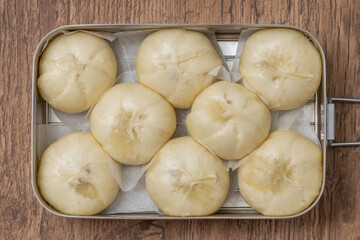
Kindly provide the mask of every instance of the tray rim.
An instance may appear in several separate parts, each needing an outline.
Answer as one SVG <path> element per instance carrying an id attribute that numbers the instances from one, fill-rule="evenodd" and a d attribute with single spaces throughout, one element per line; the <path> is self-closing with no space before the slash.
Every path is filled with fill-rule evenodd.
<path id="1" fill-rule="evenodd" d="M 31 120 L 31 180 L 33 192 L 39 203 L 48 211 L 58 216 L 70 218 L 91 219 L 128 219 L 147 220 L 204 219 L 288 219 L 298 217 L 307 213 L 318 203 L 324 192 L 326 176 L 326 151 L 327 147 L 326 114 L 327 105 L 326 96 L 326 64 L 324 52 L 319 42 L 311 33 L 304 29 L 294 25 L 278 24 L 243 24 L 239 23 L 223 24 L 203 23 L 185 24 L 179 23 L 177 24 L 86 24 L 64 25 L 56 28 L 47 33 L 39 42 L 34 53 L 32 67 L 32 107 L 31 111 L 32 115 Z M 36 159 L 34 146 L 35 142 L 35 128 L 36 100 L 37 88 L 36 83 L 38 72 L 38 61 L 43 47 L 48 40 L 57 35 L 62 31 L 71 30 L 96 30 L 116 28 L 124 28 L 128 30 L 170 28 L 205 28 L 210 29 L 219 27 L 244 29 L 245 28 L 287 28 L 296 30 L 301 32 L 310 38 L 319 51 L 321 57 L 323 70 L 322 75 L 322 80 L 318 92 L 321 90 L 321 95 L 317 97 L 319 101 L 317 111 L 314 115 L 319 117 L 317 124 L 320 129 L 318 129 L 322 148 L 323 172 L 322 186 L 318 195 L 314 202 L 306 209 L 299 213 L 287 216 L 266 216 L 261 214 L 245 213 L 247 214 L 227 213 L 217 213 L 208 216 L 192 217 L 173 217 L 161 215 L 154 213 L 149 214 L 143 213 L 125 213 L 109 215 L 99 215 L 85 216 L 69 215 L 61 213 L 53 209 L 45 202 L 37 188 L 35 165 Z"/>

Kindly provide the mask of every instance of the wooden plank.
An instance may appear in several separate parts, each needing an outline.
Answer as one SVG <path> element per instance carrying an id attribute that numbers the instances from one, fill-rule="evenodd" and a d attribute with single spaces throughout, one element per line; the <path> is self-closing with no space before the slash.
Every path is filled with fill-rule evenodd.
<path id="1" fill-rule="evenodd" d="M 104 239 L 120 238 L 129 239 L 252 239 L 260 238 L 269 239 L 360 239 L 360 148 L 337 148 L 328 150 L 326 190 L 318 205 L 306 215 L 291 220 L 222 220 L 200 221 L 191 220 L 183 221 L 130 221 L 65 219 L 50 214 L 42 208 L 33 195 L 30 182 L 30 131 L 31 109 L 31 70 L 32 58 L 36 45 L 45 34 L 54 28 L 66 24 L 89 23 L 277 23 L 297 25 L 308 30 L 319 40 L 325 51 L 327 62 L 327 90 L 329 96 L 360 98 L 359 78 L 360 74 L 360 18 L 359 14 L 360 2 L 356 0 L 341 1 L 331 0 L 318 1 L 314 0 L 296 1 L 285 0 L 263 1 L 206 0 L 202 1 L 183 0 L 179 1 L 142 1 L 47 1 L 43 0 L 21 1 L 12 1 L 0 0 L 0 183 L 0 239 L 91 239 L 95 238 Z M 338 104 L 337 109 L 336 136 L 337 140 L 359 140 L 360 122 L 360 106 Z"/>

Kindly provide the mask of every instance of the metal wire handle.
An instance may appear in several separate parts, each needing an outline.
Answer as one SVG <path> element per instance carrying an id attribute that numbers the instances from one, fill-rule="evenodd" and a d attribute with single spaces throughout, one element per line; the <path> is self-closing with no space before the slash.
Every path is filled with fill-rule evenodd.
<path id="1" fill-rule="evenodd" d="M 340 98 L 328 98 L 327 105 L 327 122 L 326 120 L 327 128 L 327 136 L 328 146 L 334 146 L 332 147 L 343 146 L 360 146 L 360 142 L 333 142 L 335 139 L 335 102 L 356 103 L 360 103 L 360 99 Z"/>

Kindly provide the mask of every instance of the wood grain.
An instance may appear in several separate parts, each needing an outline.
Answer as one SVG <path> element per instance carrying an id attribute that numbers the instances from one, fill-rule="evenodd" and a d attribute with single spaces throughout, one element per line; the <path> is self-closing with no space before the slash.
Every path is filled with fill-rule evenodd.
<path id="1" fill-rule="evenodd" d="M 14 1 L 0 0 L 0 176 L 0 239 L 111 239 L 115 238 L 130 239 L 319 239 L 360 239 L 360 147 L 336 148 L 328 149 L 326 189 L 318 205 L 306 215 L 291 220 L 223 220 L 197 221 L 193 220 L 181 221 L 130 221 L 66 219 L 52 215 L 43 209 L 33 195 L 30 180 L 31 67 L 34 50 L 40 39 L 51 30 L 64 24 L 97 23 L 270 23 L 291 24 L 307 29 L 319 40 L 325 51 L 327 62 L 327 91 L 329 96 L 360 98 L 360 43 L 360 1 L 354 0 L 345 1 L 337 0 L 294 0 L 255 1 L 214 0 L 194 1 L 188 0 L 170 1 L 166 0 L 152 1 L 145 0 L 133 1 L 49 1 L 45 0 L 23 1 Z M 336 112 L 336 140 L 360 140 L 360 106 L 338 104 Z"/>

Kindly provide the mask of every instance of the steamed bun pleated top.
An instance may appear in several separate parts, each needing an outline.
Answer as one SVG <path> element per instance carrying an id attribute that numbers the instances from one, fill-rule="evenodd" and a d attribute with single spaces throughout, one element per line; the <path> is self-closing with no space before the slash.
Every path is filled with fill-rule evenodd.
<path id="1" fill-rule="evenodd" d="M 73 215 L 92 215 L 101 211 L 111 204 L 118 192 L 119 186 L 115 179 L 111 174 L 108 168 L 108 156 L 90 133 L 74 132 L 61 138 L 49 146 L 44 153 L 40 162 L 37 178 L 37 182 L 41 194 L 48 203 L 62 213 Z"/>
<path id="2" fill-rule="evenodd" d="M 226 199 L 229 189 L 229 175 L 223 162 L 190 137 L 179 137 L 171 140 L 163 146 L 154 159 L 146 173 L 146 189 L 151 198 L 154 202 L 166 215 L 173 216 L 198 216 L 209 215 L 217 211 Z"/>
<path id="3" fill-rule="evenodd" d="M 90 118 L 91 132 L 103 147 L 108 154 L 115 160 L 121 163 L 131 165 L 139 165 L 149 162 L 156 153 L 170 138 L 174 132 L 176 127 L 176 118 L 174 109 L 162 96 L 150 89 L 138 83 L 123 83 L 114 86 L 100 99 L 93 109 Z"/>
<path id="4" fill-rule="evenodd" d="M 268 108 L 260 99 L 256 94 L 248 90 L 239 84 L 225 81 L 219 81 L 206 88 L 196 99 L 186 120 L 186 125 L 191 136 L 198 140 L 218 156 L 226 160 L 234 160 L 239 159 L 247 155 L 264 141 L 267 137 L 269 133 L 271 121 L 270 112 Z"/>
<path id="5" fill-rule="evenodd" d="M 316 198 L 321 190 L 322 180 L 322 156 L 320 148 L 313 142 L 302 135 L 296 132 L 288 130 L 281 130 L 271 133 L 268 139 L 245 160 L 238 170 L 238 182 L 241 195 L 250 206 L 264 215 L 275 216 L 281 216 L 292 215 L 300 212 L 307 208 Z"/>
<path id="6" fill-rule="evenodd" d="M 251 35 L 245 43 L 241 54 L 239 68 L 241 74 L 250 88 L 259 94 L 270 108 L 276 110 L 289 110 L 300 106 L 306 103 L 316 92 L 321 81 L 321 74 L 322 70 L 320 54 L 312 42 L 300 32 L 295 30 L 278 28 L 272 29 L 260 30 Z"/>
<path id="7" fill-rule="evenodd" d="M 53 107 L 61 111 L 68 113 L 77 113 L 87 110 L 96 103 L 100 96 L 114 84 L 116 78 L 117 68 L 117 62 L 113 51 L 107 42 L 102 38 L 86 33 L 78 32 L 67 35 L 61 35 L 52 40 L 42 53 L 39 64 L 39 77 L 37 83 L 41 96 Z"/>
<path id="8" fill-rule="evenodd" d="M 191 107 L 195 98 L 200 92 L 214 81 L 215 77 L 208 74 L 211 70 L 223 64 L 221 60 L 209 39 L 202 33 L 194 31 L 182 29 L 164 29 L 151 34 L 143 41 L 138 51 L 136 61 L 136 70 L 139 82 L 156 91 L 166 98 L 174 107 L 183 109 Z"/>

